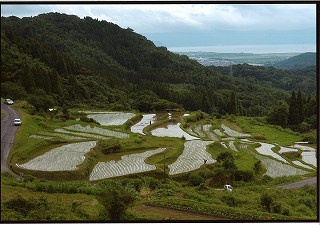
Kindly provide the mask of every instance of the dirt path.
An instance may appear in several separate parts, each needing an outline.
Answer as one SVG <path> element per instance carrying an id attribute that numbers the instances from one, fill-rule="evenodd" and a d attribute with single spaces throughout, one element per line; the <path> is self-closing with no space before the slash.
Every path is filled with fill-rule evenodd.
<path id="1" fill-rule="evenodd" d="M 167 207 L 146 205 L 142 205 L 136 206 L 132 208 L 132 210 L 135 214 L 140 215 L 147 215 L 145 214 L 153 215 L 155 220 L 228 220 L 225 218 L 221 218 L 213 216 L 192 212 L 184 210 L 179 210 Z"/>
<path id="2" fill-rule="evenodd" d="M 308 179 L 307 179 L 297 182 L 291 183 L 286 185 L 280 186 L 278 187 L 287 188 L 296 188 L 303 187 L 305 185 L 317 185 L 317 177 L 313 177 Z"/>
<path id="3" fill-rule="evenodd" d="M 8 106 L 4 104 L 1 104 L 1 110 L 5 112 L 5 116 L 1 121 L 1 173 L 5 172 L 9 172 L 18 179 L 20 177 L 16 174 L 12 172 L 8 165 L 7 160 L 9 153 L 13 145 L 15 136 L 17 131 L 18 127 L 14 126 L 13 122 L 15 118 L 20 118 L 20 117 L 17 111 Z"/>

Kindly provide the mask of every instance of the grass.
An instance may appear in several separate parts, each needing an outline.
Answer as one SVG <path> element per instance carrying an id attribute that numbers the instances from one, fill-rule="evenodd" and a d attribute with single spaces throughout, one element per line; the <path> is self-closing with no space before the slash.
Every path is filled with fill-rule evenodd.
<path id="1" fill-rule="evenodd" d="M 5 185 L 1 185 L 1 202 L 6 202 L 14 198 L 19 195 L 24 196 L 22 197 L 29 200 L 34 199 L 38 200 L 42 198 L 45 198 L 49 204 L 53 204 L 57 205 L 62 208 L 71 209 L 74 202 L 79 203 L 79 209 L 81 210 L 93 220 L 98 220 L 99 211 L 104 207 L 96 200 L 95 196 L 92 196 L 84 194 L 71 194 L 55 193 L 53 194 L 44 192 L 40 192 L 32 191 L 26 188 L 18 187 L 13 187 Z"/>
<path id="2" fill-rule="evenodd" d="M 246 133 L 250 134 L 254 137 L 261 137 L 261 136 L 265 138 L 263 141 L 271 143 L 277 143 L 282 146 L 289 146 L 293 144 L 298 141 L 302 141 L 302 136 L 299 134 L 283 128 L 265 124 L 262 123 L 264 122 L 258 121 L 262 118 L 239 117 L 238 116 L 235 120 L 244 133 Z"/>
<path id="3" fill-rule="evenodd" d="M 1 111 L 1 121 L 6 115 L 7 114 L 3 111 Z"/>

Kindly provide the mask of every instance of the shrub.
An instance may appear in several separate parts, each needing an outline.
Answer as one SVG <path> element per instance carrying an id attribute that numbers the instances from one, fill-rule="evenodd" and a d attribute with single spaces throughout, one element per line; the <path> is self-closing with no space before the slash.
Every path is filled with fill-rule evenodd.
<path id="1" fill-rule="evenodd" d="M 121 146 L 119 140 L 115 139 L 111 139 L 106 141 L 101 141 L 100 140 L 99 145 L 101 148 L 103 153 L 106 154 L 114 153 L 122 151 L 121 150 Z"/>
<path id="2" fill-rule="evenodd" d="M 274 202 L 273 202 L 271 206 L 271 210 L 272 212 L 281 214 L 282 210 L 282 206 L 281 202 L 276 201 Z"/>
<path id="3" fill-rule="evenodd" d="M 259 141 L 261 140 L 265 140 L 267 139 L 263 136 L 259 135 L 254 135 L 252 138 Z"/>
<path id="4" fill-rule="evenodd" d="M 274 201 L 272 196 L 268 193 L 263 193 L 260 198 L 260 202 L 261 206 L 267 210 L 269 212 L 271 212 L 271 207 Z"/>
<path id="5" fill-rule="evenodd" d="M 267 183 L 273 180 L 274 179 L 270 176 L 265 174 L 265 175 L 262 176 L 261 180 L 263 183 Z"/>
<path id="6" fill-rule="evenodd" d="M 254 175 L 253 171 L 245 171 L 237 170 L 235 173 L 235 181 L 242 181 L 246 182 L 253 181 L 254 179 Z"/>
<path id="7" fill-rule="evenodd" d="M 87 116 L 83 115 L 81 116 L 80 117 L 80 121 L 88 123 L 96 123 L 93 118 L 88 118 Z"/>
<path id="8" fill-rule="evenodd" d="M 197 190 L 201 191 L 205 191 L 210 189 L 209 188 L 205 183 L 201 183 L 197 188 Z"/>
<path id="9" fill-rule="evenodd" d="M 239 202 L 235 197 L 228 195 L 224 196 L 223 196 L 221 200 L 223 201 L 221 202 L 223 202 L 229 206 L 233 207 L 238 205 L 239 203 Z"/>
<path id="10" fill-rule="evenodd" d="M 310 143 L 316 143 L 317 137 L 316 138 L 316 133 L 308 133 L 304 135 L 303 136 L 303 140 L 301 141 L 306 141 Z"/>
<path id="11" fill-rule="evenodd" d="M 101 212 L 100 216 L 104 219 L 109 218 L 116 221 L 120 220 L 125 218 L 127 212 L 126 211 L 131 205 L 134 201 L 136 196 L 133 192 L 118 185 L 114 185 L 116 186 L 110 186 L 106 188 L 99 193 L 97 197 L 98 201 L 104 206 L 104 210 Z"/>
<path id="12" fill-rule="evenodd" d="M 199 175 L 192 174 L 188 177 L 188 181 L 189 185 L 193 186 L 197 186 L 204 182 L 204 178 Z"/>
<path id="13" fill-rule="evenodd" d="M 36 178 L 30 175 L 24 175 L 23 178 L 23 182 L 31 182 L 36 180 Z"/>
<path id="14" fill-rule="evenodd" d="M 299 213 L 300 214 L 306 215 L 307 216 L 311 216 L 312 214 L 311 210 L 305 205 L 303 204 L 298 205 L 295 209 L 295 211 Z"/>

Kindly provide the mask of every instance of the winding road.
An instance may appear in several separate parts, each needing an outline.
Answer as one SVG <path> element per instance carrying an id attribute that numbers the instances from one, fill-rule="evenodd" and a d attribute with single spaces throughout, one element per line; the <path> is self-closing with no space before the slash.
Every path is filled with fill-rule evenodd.
<path id="1" fill-rule="evenodd" d="M 5 112 L 5 116 L 1 121 L 1 173 L 6 172 L 7 172 L 11 173 L 14 177 L 19 178 L 19 176 L 12 171 L 9 166 L 7 162 L 7 159 L 10 151 L 14 143 L 14 139 L 18 128 L 17 126 L 14 126 L 13 122 L 15 118 L 20 118 L 19 113 L 14 109 L 5 104 L 1 103 L 1 111 Z"/>
<path id="2" fill-rule="evenodd" d="M 287 188 L 298 188 L 302 187 L 306 185 L 317 185 L 317 177 L 314 177 L 300 181 L 288 184 L 281 186 L 278 187 Z"/>

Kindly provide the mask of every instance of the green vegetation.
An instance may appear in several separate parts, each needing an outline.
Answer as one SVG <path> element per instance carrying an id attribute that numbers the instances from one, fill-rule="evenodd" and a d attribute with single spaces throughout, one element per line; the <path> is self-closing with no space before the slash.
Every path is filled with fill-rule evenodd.
<path id="1" fill-rule="evenodd" d="M 142 219 L 130 209 L 141 204 L 157 205 L 217 216 L 221 218 L 241 220 L 315 220 L 317 211 L 317 189 L 311 186 L 295 189 L 283 189 L 275 186 L 300 180 L 302 176 L 274 178 L 264 175 L 266 168 L 254 155 L 259 141 L 287 146 L 304 139 L 312 142 L 311 146 L 316 146 L 316 79 L 314 67 L 293 71 L 251 66 L 245 64 L 232 66 L 234 76 L 229 76 L 229 68 L 203 66 L 185 56 L 174 55 L 164 47 L 158 47 L 131 29 L 123 29 L 109 22 L 56 13 L 48 13 L 29 18 L 1 17 L 1 96 L 14 99 L 14 106 L 20 113 L 23 124 L 18 129 L 14 144 L 7 162 L 16 174 L 23 173 L 19 181 L 7 174 L 1 174 L 1 221 L 129 221 Z M 58 136 L 50 139 L 32 138 L 31 135 L 43 135 L 47 137 L 57 129 L 77 124 L 99 128 L 103 127 L 77 111 L 86 109 L 139 112 L 122 126 L 109 126 L 108 129 L 129 134 L 128 138 L 99 139 L 96 146 L 85 155 L 85 160 L 73 171 L 48 172 L 22 169 L 17 166 L 57 147 L 77 141 Z M 155 137 L 150 134 L 150 130 L 179 120 L 185 129 L 211 124 L 211 129 L 221 129 L 222 123 L 237 131 L 250 134 L 250 142 L 242 142 L 237 137 L 233 142 L 226 140 L 224 144 L 234 144 L 235 150 L 222 145 L 223 138 L 209 145 L 207 150 L 217 162 L 210 164 L 205 163 L 199 168 L 191 172 L 170 176 L 168 167 L 183 153 L 185 138 Z M 166 148 L 164 152 L 150 156 L 145 162 L 157 168 L 151 171 L 89 182 L 90 174 L 97 163 L 118 160 L 123 156 L 157 148 Z M 145 135 L 130 133 L 129 128 L 142 118 L 142 112 L 157 112 L 166 110 L 172 112 L 172 119 L 162 118 L 144 129 Z M 173 111 L 182 111 L 190 109 L 190 115 L 178 120 Z M 283 156 L 289 160 L 300 160 L 300 150 L 297 154 L 287 153 Z M 231 184 L 235 189 L 231 192 L 221 190 L 224 184 Z M 155 213 L 143 215 L 144 220 L 158 218 Z M 315 171 L 303 176 L 315 176 Z M 85 136 L 88 141 L 97 138 Z M 205 140 L 210 139 L 207 134 Z"/>
<path id="2" fill-rule="evenodd" d="M 279 62 L 274 65 L 276 68 L 287 69 L 299 69 L 316 65 L 316 53 L 311 52 L 307 52 L 290 58 Z"/>
<path id="3" fill-rule="evenodd" d="M 5 116 L 6 115 L 5 112 L 1 111 L 1 121 Z"/>
<path id="4" fill-rule="evenodd" d="M 233 76 L 229 76 L 229 68 L 219 67 L 205 67 L 183 55 L 181 56 L 170 52 L 164 47 L 157 47 L 143 36 L 136 33 L 131 29 L 123 29 L 116 25 L 105 21 L 100 21 L 87 17 L 81 19 L 77 16 L 55 13 L 48 13 L 29 18 L 1 17 L 1 56 L 3 60 L 2 66 L 1 87 L 3 97 L 8 96 L 14 100 L 19 99 L 26 99 L 34 105 L 35 112 L 42 112 L 55 105 L 68 107 L 95 108 L 124 111 L 133 110 L 138 110 L 142 112 L 157 111 L 167 109 L 182 108 L 192 111 L 200 110 L 218 116 L 229 114 L 252 116 L 263 116 L 267 115 L 272 106 L 280 100 L 286 101 L 289 97 L 291 91 L 301 90 L 305 95 L 310 94 L 315 97 L 316 83 L 314 67 L 305 70 L 289 71 L 270 68 L 251 66 L 246 64 L 233 66 Z"/>
<path id="5" fill-rule="evenodd" d="M 36 221 L 45 220 L 55 221 L 76 220 L 94 221 L 136 220 L 140 218 L 129 210 L 133 206 L 141 204 L 159 205 L 196 212 L 203 214 L 208 214 L 228 219 L 257 220 L 315 220 L 317 211 L 316 198 L 316 187 L 307 186 L 299 189 L 285 189 L 272 187 L 272 182 L 260 184 L 256 182 L 244 184 L 238 187 L 235 183 L 235 191 L 231 193 L 210 187 L 195 176 L 189 179 L 190 185 L 186 182 L 177 182 L 167 179 L 162 183 L 158 179 L 146 176 L 139 178 L 119 178 L 115 180 L 106 180 L 93 183 L 81 182 L 41 182 L 36 179 L 18 181 L 6 174 L 1 174 L 2 190 L 1 194 L 2 200 L 1 215 L 2 221 L 25 220 L 31 219 Z M 202 184 L 195 186 L 195 182 Z M 112 209 L 120 209 L 115 211 Z"/>

